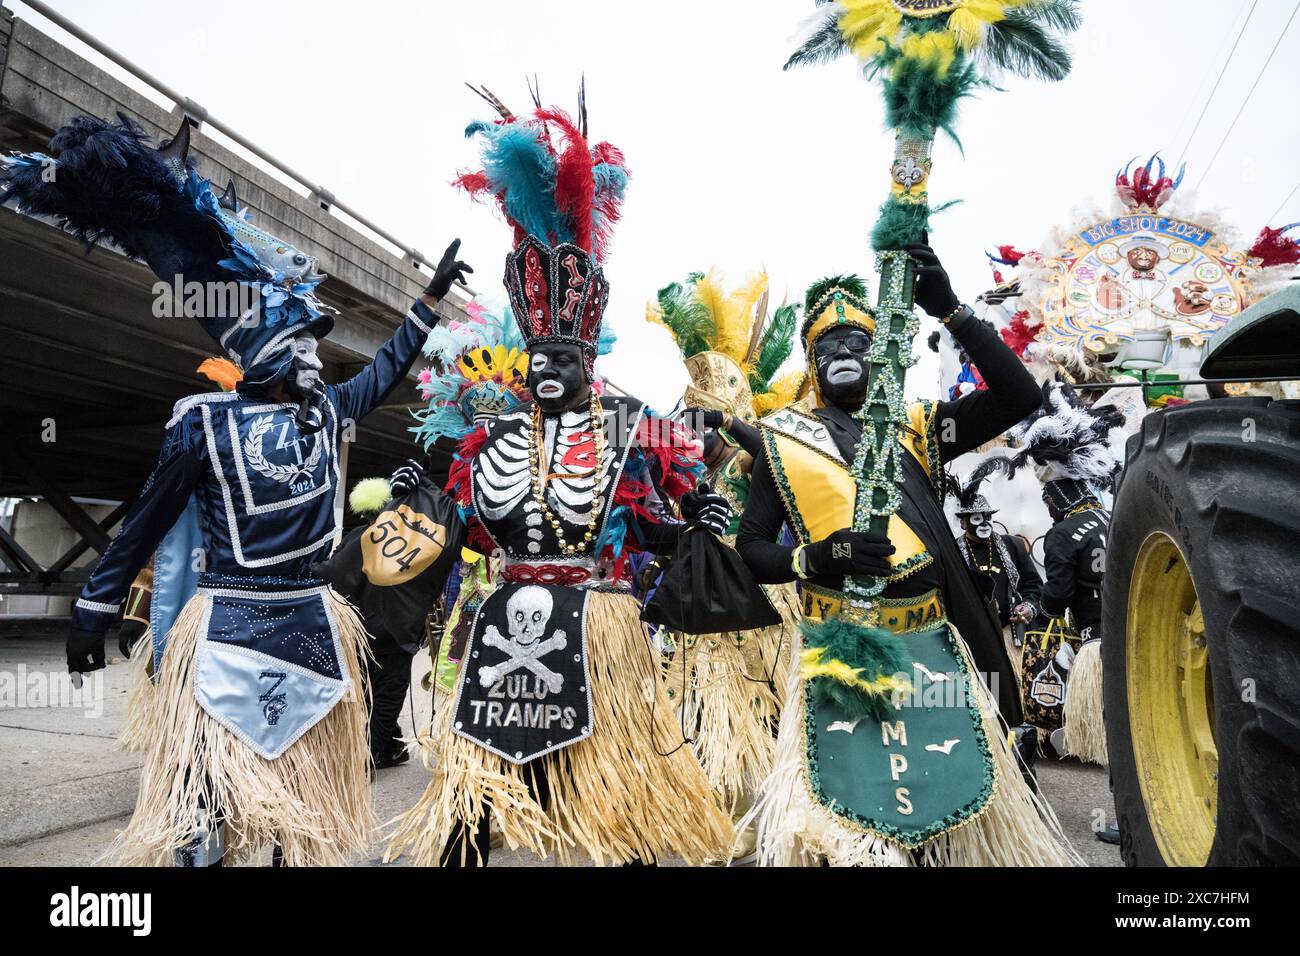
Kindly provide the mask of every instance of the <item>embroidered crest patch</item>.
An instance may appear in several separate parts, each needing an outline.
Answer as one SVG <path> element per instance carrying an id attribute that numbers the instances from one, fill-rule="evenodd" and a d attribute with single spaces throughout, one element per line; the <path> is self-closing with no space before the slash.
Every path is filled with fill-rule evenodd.
<path id="1" fill-rule="evenodd" d="M 454 732 L 476 742 L 513 763 L 522 763 L 590 736 L 592 711 L 585 638 L 586 592 L 577 589 L 535 584 L 524 585 L 505 583 L 485 600 L 476 617 L 460 678 L 453 724 Z"/>

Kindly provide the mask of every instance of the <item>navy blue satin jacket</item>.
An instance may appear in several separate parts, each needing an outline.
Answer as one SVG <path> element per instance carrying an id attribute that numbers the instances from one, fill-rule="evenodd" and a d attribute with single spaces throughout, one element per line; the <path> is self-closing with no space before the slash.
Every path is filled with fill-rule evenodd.
<path id="1" fill-rule="evenodd" d="M 427 306 L 417 300 L 396 332 L 365 369 L 343 384 L 326 386 L 325 426 L 312 436 L 302 433 L 294 421 L 296 406 L 236 392 L 200 393 L 176 404 L 157 464 L 118 533 L 100 559 L 73 610 L 72 627 L 100 633 L 112 625 L 135 576 L 182 513 L 192 497 L 196 500 L 203 547 L 193 558 L 206 581 L 254 579 L 263 587 L 282 581 L 287 588 L 311 579 L 310 565 L 325 559 L 341 536 L 337 506 L 345 493 L 339 469 L 339 449 L 351 426 L 381 404 L 410 369 L 437 317 Z"/>

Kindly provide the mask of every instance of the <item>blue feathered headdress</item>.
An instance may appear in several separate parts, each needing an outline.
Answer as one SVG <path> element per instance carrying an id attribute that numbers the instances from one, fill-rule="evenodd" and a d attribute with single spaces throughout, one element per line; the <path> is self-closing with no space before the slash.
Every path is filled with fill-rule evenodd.
<path id="1" fill-rule="evenodd" d="M 111 242 L 130 257 L 143 261 L 184 300 L 185 315 L 191 315 L 244 371 L 244 381 L 252 385 L 274 383 L 291 364 L 291 339 L 305 332 L 321 338 L 333 328 L 332 314 L 315 298 L 315 288 L 325 278 L 315 272 L 315 260 L 253 226 L 238 208 L 232 187 L 219 199 L 189 158 L 190 124 L 187 118 L 171 141 L 157 149 L 148 144 L 142 128 L 120 113 L 116 124 L 83 115 L 57 131 L 49 144 L 54 157 L 38 153 L 13 155 L 0 159 L 0 203 L 14 201 L 23 213 L 50 218 L 90 247 Z"/>

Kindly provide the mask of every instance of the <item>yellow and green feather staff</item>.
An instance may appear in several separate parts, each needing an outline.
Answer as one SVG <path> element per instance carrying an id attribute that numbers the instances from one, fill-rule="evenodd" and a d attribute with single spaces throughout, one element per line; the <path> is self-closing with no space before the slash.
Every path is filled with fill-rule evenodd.
<path id="1" fill-rule="evenodd" d="M 940 128 L 956 139 L 954 127 L 960 101 L 1000 70 L 1055 81 L 1068 75 L 1071 60 L 1059 37 L 1080 25 L 1077 0 L 819 0 L 820 16 L 806 42 L 787 60 L 786 68 L 831 60 L 848 53 L 858 58 L 868 78 L 879 79 L 884 97 L 886 123 L 896 131 L 895 155 L 890 171 L 890 191 L 871 234 L 881 276 L 875 334 L 871 348 L 868 395 L 860 413 L 864 431 L 853 462 L 857 481 L 854 529 L 884 535 L 900 501 L 897 428 L 908 421 L 903 389 L 906 369 L 915 362 L 911 342 L 920 324 L 913 312 L 914 263 L 903 250 L 923 240 L 932 210 L 928 195 L 933 140 Z M 873 599 L 885 589 L 885 579 L 846 579 L 846 592 L 857 599 L 851 616 L 867 626 L 876 624 Z"/>

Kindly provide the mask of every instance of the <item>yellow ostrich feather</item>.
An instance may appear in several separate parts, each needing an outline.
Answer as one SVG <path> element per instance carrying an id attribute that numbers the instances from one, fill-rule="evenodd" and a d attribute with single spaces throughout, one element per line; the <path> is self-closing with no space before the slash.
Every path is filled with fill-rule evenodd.
<path id="1" fill-rule="evenodd" d="M 895 73 L 899 70 L 905 60 L 921 61 L 936 67 L 940 75 L 946 74 L 955 59 L 957 51 L 957 41 L 951 33 L 945 31 L 910 35 L 900 45 L 904 57 L 895 64 Z"/>
<path id="2" fill-rule="evenodd" d="M 751 276 L 737 289 L 729 295 L 727 315 L 718 324 L 718 350 L 729 356 L 748 373 L 745 360 L 748 352 L 756 319 L 755 310 L 758 303 L 768 288 L 768 277 L 765 271 Z"/>
<path id="3" fill-rule="evenodd" d="M 848 46 L 859 59 L 865 62 L 873 59 L 881 53 L 884 47 L 882 40 L 893 41 L 901 29 L 902 16 L 891 0 L 841 0 L 844 11 L 838 21 L 839 30 Z"/>
<path id="4" fill-rule="evenodd" d="M 773 382 L 769 390 L 754 396 L 754 404 L 755 414 L 761 418 L 794 402 L 796 399 L 805 374 L 802 370 L 795 370 L 783 374 Z"/>
<path id="5" fill-rule="evenodd" d="M 693 287 L 695 298 L 712 316 L 716 331 L 713 341 L 713 348 L 719 351 L 718 342 L 722 338 L 721 327 L 726 320 L 727 298 L 723 277 L 718 267 L 712 267 L 706 274 L 695 281 Z"/>
<path id="6" fill-rule="evenodd" d="M 938 64 L 944 72 L 951 63 L 957 47 L 968 54 L 981 44 L 987 25 L 1005 19 L 1009 10 L 1031 4 L 1035 0 L 965 0 L 949 14 L 945 29 L 902 37 L 903 15 L 891 0 L 839 0 L 843 10 L 837 23 L 840 32 L 850 50 L 863 62 L 870 62 L 882 53 L 886 43 L 898 44 L 907 58 L 917 57 Z M 924 13 L 917 12 L 912 17 L 926 17 Z"/>

